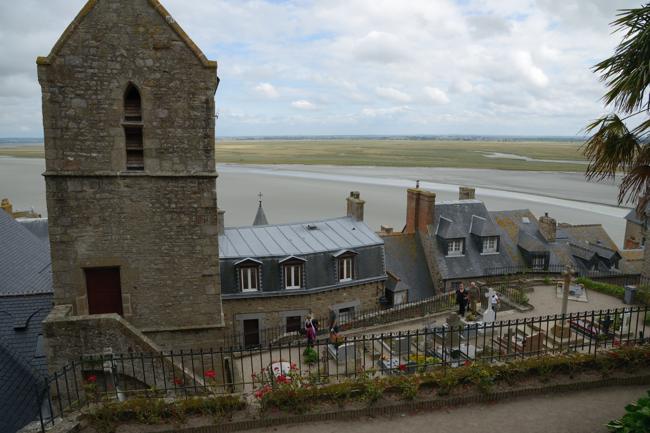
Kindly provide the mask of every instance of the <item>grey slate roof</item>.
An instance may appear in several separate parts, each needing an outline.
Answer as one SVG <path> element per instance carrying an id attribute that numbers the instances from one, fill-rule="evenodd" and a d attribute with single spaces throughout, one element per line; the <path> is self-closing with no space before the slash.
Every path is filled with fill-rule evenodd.
<path id="1" fill-rule="evenodd" d="M 35 419 L 38 415 L 35 391 L 47 371 L 45 354 L 39 348 L 39 337 L 42 332 L 42 322 L 51 310 L 53 301 L 49 249 L 48 244 L 37 238 L 28 230 L 4 212 L 0 210 L 0 292 L 0 415 L 0 432 L 12 433 Z"/>
<path id="2" fill-rule="evenodd" d="M 434 225 L 440 229 L 440 221 L 447 225 L 442 236 L 438 233 L 434 235 L 436 239 L 432 242 L 433 256 L 437 262 L 438 270 L 443 280 L 475 278 L 485 275 L 485 269 L 499 267 L 509 267 L 515 266 L 508 252 L 513 247 L 506 244 L 511 241 L 505 234 L 494 222 L 483 202 L 479 200 L 474 199 L 438 203 L 435 207 Z M 477 230 L 490 236 L 499 236 L 499 252 L 495 254 L 481 254 L 482 250 L 481 238 L 471 233 L 473 220 L 477 221 L 478 216 L 485 221 L 478 223 L 481 225 Z M 465 252 L 463 256 L 445 257 L 445 239 L 464 238 Z M 453 223 L 444 223 L 445 219 Z"/>
<path id="3" fill-rule="evenodd" d="M 253 226 L 257 226 L 268 225 L 268 222 L 264 211 L 262 205 L 260 201 L 257 211 L 256 215 L 253 222 Z"/>
<path id="4" fill-rule="evenodd" d="M 221 259 L 254 257 L 252 258 L 273 257 L 300 256 L 324 252 L 330 252 L 334 253 L 343 249 L 352 249 L 383 244 L 383 240 L 364 223 L 349 217 L 344 217 L 314 222 L 234 228 L 226 228 L 224 234 L 219 236 L 219 253 Z"/>
<path id="5" fill-rule="evenodd" d="M 20 223 L 24 227 L 28 229 L 31 233 L 39 239 L 47 243 L 49 242 L 48 223 L 48 218 L 18 218 L 16 221 Z"/>
<path id="6" fill-rule="evenodd" d="M 390 272 L 399 278 L 398 289 L 402 283 L 407 286 L 409 302 L 420 300 L 435 295 L 435 290 L 434 286 L 421 243 L 415 234 L 398 234 L 383 237 L 385 245 L 386 271 Z"/>
<path id="7" fill-rule="evenodd" d="M 625 216 L 625 220 L 632 222 L 636 224 L 641 225 L 643 224 L 643 216 L 638 213 L 635 207 L 629 211 L 629 213 Z M 650 213 L 650 202 L 646 205 L 645 210 L 646 214 Z"/>
<path id="8" fill-rule="evenodd" d="M 46 293 L 52 293 L 51 264 L 49 249 L 49 244 L 38 239 L 29 231 L 6 213 L 2 211 L 0 217 L 0 296 Z"/>

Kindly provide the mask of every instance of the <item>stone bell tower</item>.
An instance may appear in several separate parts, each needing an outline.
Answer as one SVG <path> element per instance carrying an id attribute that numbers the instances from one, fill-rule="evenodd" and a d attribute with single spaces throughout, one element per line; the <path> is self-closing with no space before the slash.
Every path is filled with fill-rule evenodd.
<path id="1" fill-rule="evenodd" d="M 91 320 L 100 314 L 127 322 L 162 347 L 201 346 L 193 337 L 199 334 L 204 343 L 223 326 L 220 290 L 216 189 L 214 96 L 219 82 L 216 62 L 209 61 L 157 0 L 89 0 L 47 56 L 36 59 L 42 95 L 46 164 L 45 176 L 55 299 L 56 306 L 68 306 L 66 318 Z"/>

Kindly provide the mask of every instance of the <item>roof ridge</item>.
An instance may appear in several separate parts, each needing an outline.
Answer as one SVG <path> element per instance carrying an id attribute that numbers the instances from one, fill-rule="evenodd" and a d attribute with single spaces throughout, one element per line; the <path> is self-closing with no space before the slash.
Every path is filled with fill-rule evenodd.
<path id="1" fill-rule="evenodd" d="M 217 69 L 217 62 L 208 60 L 206 56 L 181 27 L 161 3 L 157 0 L 147 0 L 149 4 L 164 20 L 195 55 L 204 67 Z M 61 35 L 47 56 L 38 56 L 36 62 L 39 65 L 51 65 L 54 57 L 58 55 L 60 51 L 81 24 L 85 18 L 96 6 L 100 0 L 88 0 L 87 2 Z"/>

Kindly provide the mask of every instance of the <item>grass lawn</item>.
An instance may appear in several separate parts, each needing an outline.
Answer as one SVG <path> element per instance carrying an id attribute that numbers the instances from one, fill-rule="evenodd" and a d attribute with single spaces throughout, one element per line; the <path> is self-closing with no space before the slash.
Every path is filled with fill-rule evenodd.
<path id="1" fill-rule="evenodd" d="M 510 170 L 556 171 L 584 171 L 587 165 L 578 163 L 534 162 L 502 158 L 488 158 L 483 155 L 494 153 L 512 154 L 537 159 L 580 161 L 584 160 L 577 142 L 524 142 L 436 140 L 354 140 L 337 139 L 333 140 L 242 140 L 216 141 L 216 159 L 220 163 L 257 164 L 354 165 L 371 166 L 445 167 L 464 168 L 488 168 Z M 43 148 L 38 146 L 0 148 L 0 156 L 35 157 L 43 157 Z"/>

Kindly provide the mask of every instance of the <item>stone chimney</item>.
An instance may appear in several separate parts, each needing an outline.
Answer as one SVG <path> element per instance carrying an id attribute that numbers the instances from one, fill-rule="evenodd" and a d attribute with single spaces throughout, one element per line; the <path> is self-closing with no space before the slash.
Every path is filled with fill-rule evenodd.
<path id="1" fill-rule="evenodd" d="M 222 235 L 225 234 L 225 211 L 221 209 L 217 209 L 217 223 L 218 235 Z"/>
<path id="2" fill-rule="evenodd" d="M 11 203 L 8 198 L 3 198 L 1 202 L 0 203 L 0 208 L 6 212 L 11 216 L 13 217 L 13 207 Z"/>
<path id="3" fill-rule="evenodd" d="M 556 239 L 557 223 L 554 218 L 549 217 L 548 213 L 545 213 L 545 215 L 539 218 L 539 230 L 543 237 L 549 242 L 554 242 Z"/>
<path id="4" fill-rule="evenodd" d="M 475 199 L 475 188 L 470 187 L 460 186 L 459 189 L 459 200 L 471 200 Z"/>
<path id="5" fill-rule="evenodd" d="M 352 191 L 347 199 L 347 216 L 352 218 L 358 221 L 364 221 L 364 207 L 365 201 L 360 199 L 360 191 Z"/>
<path id="6" fill-rule="evenodd" d="M 411 188 L 407 190 L 407 204 L 406 227 L 404 232 L 408 234 L 412 234 L 416 232 L 427 233 L 427 226 L 433 224 L 433 220 L 436 194 L 432 192 L 422 190 L 419 188 Z"/>

